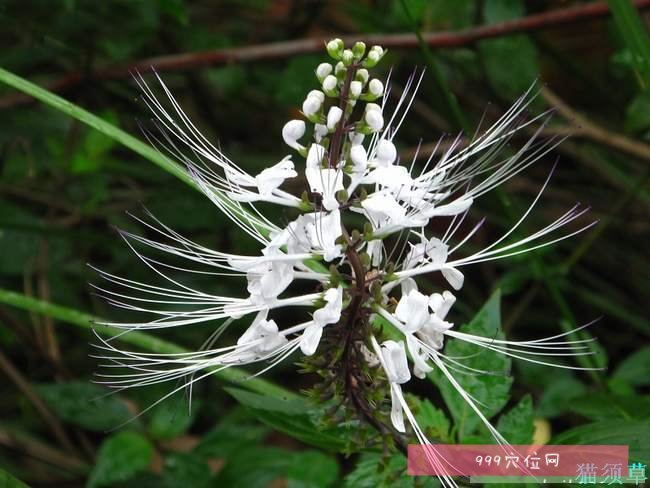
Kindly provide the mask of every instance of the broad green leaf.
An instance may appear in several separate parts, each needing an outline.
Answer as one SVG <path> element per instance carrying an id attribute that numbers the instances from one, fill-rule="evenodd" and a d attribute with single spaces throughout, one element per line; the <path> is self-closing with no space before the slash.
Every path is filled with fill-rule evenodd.
<path id="1" fill-rule="evenodd" d="M 507 412 L 501 415 L 497 424 L 497 430 L 503 435 L 506 440 L 512 444 L 529 444 L 533 441 L 534 425 L 534 417 L 532 399 L 530 395 L 525 395 L 520 402 Z"/>
<path id="2" fill-rule="evenodd" d="M 288 488 L 324 488 L 334 486 L 339 476 L 339 468 L 338 464 L 334 458 L 317 451 L 306 451 L 295 457 L 287 472 L 288 484 Z"/>
<path id="3" fill-rule="evenodd" d="M 627 48 L 631 54 L 632 64 L 636 72 L 638 82 L 642 90 L 648 90 L 650 87 L 650 37 L 645 26 L 636 9 L 630 0 L 607 0 L 618 32 Z"/>
<path id="4" fill-rule="evenodd" d="M 486 74 L 492 88 L 502 97 L 507 100 L 512 101 L 522 94 L 539 76 L 539 67 L 536 48 L 527 36 L 523 34 L 518 34 L 482 41 L 478 44 Z M 484 18 L 488 24 L 510 20 L 524 15 L 524 4 L 522 0 L 494 0 L 484 3 Z"/>
<path id="5" fill-rule="evenodd" d="M 209 487 L 212 473 L 208 465 L 207 461 L 196 455 L 187 453 L 175 453 L 169 455 L 165 458 L 163 476 L 163 488 L 183 488 L 187 487 L 198 488 Z"/>
<path id="6" fill-rule="evenodd" d="M 194 452 L 200 456 L 214 458 L 228 458 L 234 455 L 240 450 L 262 442 L 263 438 L 267 436 L 270 431 L 270 429 L 256 421 L 246 409 L 242 406 L 236 406 L 224 417 L 220 419 L 219 423 L 212 429 L 203 435 L 199 445 L 195 448 Z"/>
<path id="7" fill-rule="evenodd" d="M 552 444 L 596 444 L 629 445 L 630 462 L 635 461 L 650 465 L 650 444 L 648 440 L 650 436 L 650 421 L 607 420 L 579 426 L 559 434 L 549 443 Z"/>
<path id="8" fill-rule="evenodd" d="M 646 395 L 615 395 L 607 393 L 593 393 L 586 396 L 573 399 L 569 404 L 570 410 L 579 414 L 592 420 L 621 419 L 631 420 L 632 419 L 650 419 L 650 396 Z"/>
<path id="9" fill-rule="evenodd" d="M 147 439 L 135 432 L 126 431 L 115 434 L 107 438 L 101 445 L 97 454 L 96 462 L 88 481 L 88 487 L 97 487 L 110 485 L 117 482 L 125 481 L 147 468 L 154 454 L 154 449 Z"/>
<path id="10" fill-rule="evenodd" d="M 625 122 L 625 127 L 626 131 L 633 133 L 641 132 L 650 129 L 650 92 L 644 92 L 633 99 L 626 109 Z"/>
<path id="11" fill-rule="evenodd" d="M 108 390 L 92 383 L 81 381 L 76 382 L 43 384 L 34 386 L 36 390 L 51 410 L 61 419 L 74 425 L 93 431 L 106 431 L 116 428 L 133 417 L 134 413 L 130 411 L 126 403 L 117 396 L 110 394 Z"/>
<path id="12" fill-rule="evenodd" d="M 252 414 L 262 422 L 303 442 L 331 451 L 341 451 L 347 444 L 351 435 L 357 434 L 357 429 L 339 427 L 335 428 L 325 428 L 317 423 L 314 417 L 318 412 L 307 400 L 298 398 L 294 399 L 266 396 L 235 388 L 224 388 L 243 405 L 249 408 Z"/>
<path id="13" fill-rule="evenodd" d="M 188 402 L 183 396 L 174 396 L 158 404 L 152 409 L 148 416 L 147 430 L 150 435 L 157 439 L 171 439 L 186 432 L 194 421 L 201 404 L 200 400 L 194 400 L 192 403 L 192 411 L 188 411 Z"/>
<path id="14" fill-rule="evenodd" d="M 450 369 L 451 374 L 465 391 L 483 405 L 477 404 L 478 408 L 489 418 L 497 414 L 508 401 L 512 380 L 510 376 L 511 360 L 506 356 L 458 339 L 451 339 L 446 342 L 444 352 L 446 356 L 459 359 L 465 366 L 489 373 L 483 374 L 460 374 Z M 429 376 L 438 386 L 454 420 L 456 432 L 460 441 L 475 431 L 482 421 L 440 370 L 436 369 Z M 497 290 L 469 323 L 460 327 L 460 332 L 498 339 L 504 338 L 500 328 L 500 294 Z"/>
<path id="15" fill-rule="evenodd" d="M 0 468 L 0 486 L 4 488 L 29 488 L 27 485 L 13 476 L 8 472 Z"/>
<path id="16" fill-rule="evenodd" d="M 274 447 L 252 447 L 238 453 L 236 457 L 228 460 L 225 466 L 218 474 L 214 481 L 212 486 L 225 486 L 255 488 L 266 488 L 273 483 L 286 483 L 287 487 L 314 488 L 325 488 L 332 486 L 338 476 L 335 460 L 325 454 L 314 451 L 306 451 L 296 452 Z M 321 468 L 335 471 L 332 473 L 324 473 Z M 313 464 L 307 468 L 307 464 Z"/>
<path id="17" fill-rule="evenodd" d="M 634 386 L 645 386 L 650 385 L 650 347 L 646 346 L 625 359 L 617 368 L 613 374 L 612 377 L 618 380 L 622 380 Z"/>
<path id="18" fill-rule="evenodd" d="M 419 426 L 427 435 L 430 441 L 435 442 L 450 442 L 450 422 L 443 411 L 435 406 L 429 401 L 425 399 L 421 400 L 413 396 L 408 397 L 417 407 L 415 414 Z"/>
<path id="19" fill-rule="evenodd" d="M 396 453 L 386 460 L 380 453 L 363 453 L 359 459 L 354 469 L 344 478 L 344 488 L 369 488 L 384 487 L 399 488 L 424 487 L 429 488 L 440 487 L 437 477 L 416 477 L 407 475 L 407 460 L 402 454 Z"/>

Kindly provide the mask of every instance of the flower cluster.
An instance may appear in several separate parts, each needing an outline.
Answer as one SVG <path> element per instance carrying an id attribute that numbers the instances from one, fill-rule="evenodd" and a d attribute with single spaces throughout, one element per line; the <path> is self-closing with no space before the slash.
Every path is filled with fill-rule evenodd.
<path id="1" fill-rule="evenodd" d="M 551 353 L 572 354 L 586 345 L 564 340 L 561 335 L 533 341 L 514 342 L 458 332 L 447 318 L 464 281 L 464 266 L 512 256 L 555 243 L 587 228 L 556 233 L 585 212 L 576 205 L 547 226 L 524 238 L 509 239 L 538 202 L 548 180 L 523 216 L 501 238 L 474 252 L 458 256 L 460 248 L 480 228 L 483 220 L 459 238 L 461 226 L 474 200 L 546 155 L 560 142 L 554 138 L 540 141 L 534 123 L 547 121 L 547 112 L 521 123 L 521 116 L 534 96 L 529 89 L 499 120 L 465 146 L 458 137 L 438 157 L 434 151 L 422 165 L 400 159 L 394 141 L 423 78 L 413 74 L 391 109 L 390 84 L 373 77 L 370 71 L 386 53 L 379 45 L 368 49 L 360 41 L 347 50 L 340 39 L 326 43 L 331 62 L 318 65 L 314 73 L 320 88 L 309 91 L 302 104 L 303 119 L 289 120 L 282 129 L 282 139 L 294 153 L 254 175 L 230 160 L 198 131 L 159 77 L 164 97 L 158 98 L 142 77 L 137 78 L 146 104 L 155 116 L 160 134 L 149 134 L 151 141 L 185 165 L 196 185 L 235 224 L 260 244 L 260 255 L 244 256 L 213 250 L 189 240 L 152 217 L 140 220 L 159 240 L 121 231 L 122 236 L 147 266 L 168 284 L 160 287 L 101 272 L 101 276 L 126 291 L 98 287 L 113 305 L 150 315 L 145 321 L 106 324 L 127 331 L 187 326 L 205 322 L 221 324 L 200 351 L 183 354 L 148 354 L 119 350 L 111 341 L 101 341 L 107 359 L 129 368 L 126 374 L 105 375 L 109 384 L 120 389 L 188 378 L 191 383 L 229 366 L 264 363 L 263 372 L 299 349 L 306 356 L 318 355 L 328 330 L 357 331 L 349 348 L 361 353 L 354 356 L 387 382 L 391 400 L 391 428 L 405 433 L 404 414 L 420 442 L 428 443 L 409 408 L 401 389 L 414 376 L 421 378 L 436 368 L 449 380 L 500 442 L 505 442 L 451 373 L 465 369 L 461 358 L 446 357 L 442 350 L 445 338 L 452 337 L 510 356 L 545 364 L 539 357 Z M 170 275 L 169 270 L 246 278 L 247 290 L 237 297 L 220 296 L 188 286 Z M 283 226 L 266 218 L 259 205 L 268 203 L 292 208 L 296 218 Z M 249 318 L 249 324 L 235 344 L 213 347 L 222 332 L 239 318 Z M 279 325 L 272 317 L 284 307 L 306 308 L 305 322 Z M 416 279 L 439 272 L 448 288 L 429 295 L 421 292 Z M 504 145 L 524 128 L 533 130 L 534 135 L 515 153 L 504 154 Z M 163 252 L 186 261 L 188 267 L 180 268 L 150 257 L 142 248 Z M 294 295 L 292 284 L 298 280 L 312 281 L 316 293 Z M 448 221 L 447 232 L 431 236 L 427 226 L 434 218 Z M 381 331 L 388 328 L 393 332 L 388 341 Z"/>

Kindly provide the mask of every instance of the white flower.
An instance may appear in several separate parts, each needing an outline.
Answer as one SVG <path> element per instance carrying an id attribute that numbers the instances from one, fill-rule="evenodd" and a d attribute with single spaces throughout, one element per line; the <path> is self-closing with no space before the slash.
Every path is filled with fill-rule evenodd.
<path id="1" fill-rule="evenodd" d="M 331 288 L 325 292 L 324 296 L 325 304 L 322 308 L 315 310 L 313 317 L 313 323 L 306 328 L 302 335 L 300 342 L 301 351 L 308 356 L 312 355 L 316 350 L 321 338 L 323 329 L 326 325 L 333 324 L 340 320 L 342 307 L 343 290 L 342 286 L 337 288 Z"/>
<path id="2" fill-rule="evenodd" d="M 255 178 L 260 195 L 269 195 L 283 183 L 285 179 L 297 177 L 297 173 L 294 169 L 294 165 L 291 160 L 291 156 L 287 156 L 281 161 L 275 165 L 262 171 Z"/>
<path id="3" fill-rule="evenodd" d="M 386 139 L 381 139 L 377 146 L 376 151 L 376 155 L 372 162 L 374 166 L 385 167 L 392 165 L 395 161 L 397 157 L 397 151 L 393 143 Z"/>
<path id="4" fill-rule="evenodd" d="M 297 142 L 304 135 L 306 127 L 304 121 L 300 120 L 291 120 L 284 125 L 282 132 L 282 136 L 286 144 L 292 148 L 298 150 L 304 149 L 304 146 L 303 146 Z"/>
<path id="5" fill-rule="evenodd" d="M 133 323 L 108 322 L 103 324 L 124 332 L 199 325 L 214 326 L 204 347 L 197 351 L 170 355 L 121 351 L 112 342 L 99 339 L 107 360 L 127 370 L 122 376 L 112 371 L 105 382 L 122 389 L 162 383 L 193 382 L 236 364 L 262 364 L 264 372 L 299 349 L 305 355 L 325 354 L 328 361 L 338 356 L 319 345 L 324 337 L 336 339 L 346 353 L 345 361 L 360 360 L 365 366 L 332 364 L 332 375 L 349 375 L 332 379 L 345 395 L 364 395 L 365 388 L 348 389 L 370 381 L 373 388 L 390 388 L 392 426 L 404 433 L 406 417 L 419 443 L 430 444 L 404 398 L 401 387 L 414 375 L 420 379 L 435 368 L 439 376 L 447 379 L 501 445 L 506 443 L 455 378 L 455 371 L 466 371 L 465 358 L 441 353 L 447 337 L 541 365 L 548 354 L 574 355 L 573 348 L 584 347 L 581 341 L 555 340 L 568 334 L 521 342 L 460 332 L 447 319 L 456 298 L 450 291 L 442 290 L 427 296 L 418 289 L 417 280 L 424 275 L 442 276 L 455 291 L 463 288 L 463 267 L 539 249 L 588 229 L 592 223 L 574 231 L 559 231 L 585 213 L 576 206 L 529 236 L 513 239 L 514 232 L 537 203 L 542 191 L 512 228 L 492 242 L 473 248 L 463 246 L 481 226 L 482 220 L 463 235 L 462 224 L 473 201 L 547 154 L 554 146 L 553 140 L 538 142 L 533 138 L 514 154 L 502 155 L 500 149 L 515 135 L 545 115 L 517 125 L 532 98 L 526 93 L 504 116 L 462 149 L 457 138 L 441 156 L 432 155 L 425 165 L 402 164 L 393 141 L 423 77 L 410 77 L 391 114 L 387 87 L 367 73 L 386 53 L 374 45 L 364 59 L 361 44 L 349 52 L 339 38 L 326 45 L 337 65 L 321 64 L 315 70 L 324 91 L 310 90 L 301 107 L 311 126 L 314 141 L 307 147 L 298 142 L 308 130 L 304 121 L 292 120 L 284 125 L 281 138 L 301 157 L 295 165 L 289 156 L 254 176 L 200 134 L 161 80 L 165 99 L 159 100 L 141 77 L 136 78 L 164 136 L 151 139 L 186 166 L 194 185 L 245 235 L 257 241 L 259 252 L 245 256 L 214 250 L 186 238 L 152 217 L 140 220 L 152 237 L 120 231 L 128 245 L 163 284 L 149 284 L 99 271 L 102 278 L 120 291 L 96 286 L 112 304 L 138 314 Z M 239 327 L 239 318 L 249 323 L 235 344 L 218 345 L 217 339 L 227 327 Z M 231 277 L 242 288 L 232 296 L 216 294 Z M 274 219 L 264 214 L 267 204 L 283 205 L 283 217 Z M 283 314 L 282 329 L 268 316 L 290 308 Z M 294 193 L 280 189 L 287 178 L 293 178 Z M 383 368 L 385 375 L 371 376 L 377 367 Z M 382 106 L 367 101 L 383 96 Z M 206 290 L 197 284 L 213 278 Z M 182 272 L 194 278 L 184 282 Z"/>
<path id="6" fill-rule="evenodd" d="M 322 203 L 326 210 L 333 210 L 339 206 L 335 196 L 337 192 L 343 189 L 343 174 L 340 170 L 330 169 L 322 169 L 318 167 L 307 167 L 305 172 L 311 191 L 322 195 Z"/>
<path id="7" fill-rule="evenodd" d="M 309 169 L 316 168 L 320 168 L 326 153 L 326 149 L 322 145 L 318 144 L 312 144 L 309 149 L 308 154 L 306 160 L 306 167 Z"/>

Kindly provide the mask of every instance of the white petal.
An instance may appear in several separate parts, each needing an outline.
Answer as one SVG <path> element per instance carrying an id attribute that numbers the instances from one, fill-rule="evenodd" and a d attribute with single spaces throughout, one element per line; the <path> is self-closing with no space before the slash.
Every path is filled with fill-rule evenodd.
<path id="1" fill-rule="evenodd" d="M 318 144 L 312 144 L 309 149 L 308 154 L 306 160 L 306 168 L 316 168 L 320 167 L 323 160 L 325 156 L 326 150 L 322 145 Z"/>
<path id="2" fill-rule="evenodd" d="M 398 432 L 404 433 L 405 429 L 402 406 L 398 396 L 394 389 L 400 387 L 397 385 L 391 385 L 391 421 L 393 425 Z"/>
<path id="3" fill-rule="evenodd" d="M 311 191 L 321 194 L 323 199 L 323 205 L 328 211 L 338 207 L 338 203 L 335 198 L 336 192 L 343 189 L 343 172 L 335 169 L 322 169 L 319 167 L 307 167 L 305 172 Z"/>
<path id="4" fill-rule="evenodd" d="M 467 210 L 471 206 L 473 202 L 473 198 L 460 198 L 448 204 L 439 206 L 432 206 L 422 213 L 430 218 L 436 216 L 453 216 L 461 213 Z"/>
<path id="5" fill-rule="evenodd" d="M 462 288 L 464 281 L 464 274 L 455 268 L 447 267 L 449 268 L 443 268 L 441 271 L 444 277 L 455 290 L 458 290 Z"/>
<path id="6" fill-rule="evenodd" d="M 379 165 L 386 166 L 393 164 L 397 157 L 397 151 L 394 145 L 390 140 L 383 139 L 377 144 L 376 154 L 376 158 Z"/>
<path id="7" fill-rule="evenodd" d="M 327 121 L 327 126 L 330 131 L 335 129 L 337 125 L 341 119 L 343 112 L 338 106 L 333 106 L 328 110 Z"/>
<path id="8" fill-rule="evenodd" d="M 405 383 L 409 381 L 411 377 L 408 365 L 406 354 L 404 347 L 404 343 L 400 341 L 399 343 L 391 340 L 383 342 L 381 350 L 389 382 L 394 383 Z"/>
<path id="9" fill-rule="evenodd" d="M 300 340 L 300 348 L 303 354 L 307 356 L 310 356 L 314 354 L 322 337 L 323 327 L 319 325 L 315 324 L 311 324 L 305 328 Z"/>
<path id="10" fill-rule="evenodd" d="M 429 319 L 429 297 L 416 290 L 411 290 L 408 294 L 402 296 L 396 308 L 395 315 L 398 319 L 406 325 L 406 330 L 411 333 L 419 330 Z"/>
<path id="11" fill-rule="evenodd" d="M 364 173 L 368 163 L 368 158 L 366 150 L 364 146 L 360 144 L 356 144 L 351 147 L 350 152 L 350 158 L 354 166 L 354 173 Z"/>
<path id="12" fill-rule="evenodd" d="M 291 120 L 285 124 L 282 130 L 282 136 L 286 144 L 294 149 L 298 150 L 304 147 L 300 144 L 296 141 L 301 138 L 304 134 L 306 129 L 305 122 L 301 120 Z"/>
<path id="13" fill-rule="evenodd" d="M 340 287 L 328 289 L 324 295 L 324 299 L 326 303 L 325 306 L 315 311 L 313 315 L 314 323 L 322 327 L 326 325 L 336 323 L 340 320 L 342 307 L 343 288 L 339 286 Z"/>

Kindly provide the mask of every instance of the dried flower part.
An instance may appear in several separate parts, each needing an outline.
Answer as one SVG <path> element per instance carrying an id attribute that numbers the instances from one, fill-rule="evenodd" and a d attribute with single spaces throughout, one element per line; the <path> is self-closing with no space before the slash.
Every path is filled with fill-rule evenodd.
<path id="1" fill-rule="evenodd" d="M 462 149 L 457 138 L 440 158 L 432 154 L 421 169 L 412 161 L 401 162 L 394 141 L 423 77 L 412 75 L 394 107 L 389 108 L 389 86 L 368 73 L 387 53 L 380 47 L 358 43 L 348 50 L 339 38 L 327 43 L 327 52 L 336 64 L 322 63 L 314 71 L 321 90 L 309 91 L 301 107 L 306 120 L 289 120 L 282 129 L 282 140 L 296 153 L 254 175 L 237 165 L 199 133 L 160 78 L 164 97 L 159 100 L 141 76 L 137 81 L 163 135 L 149 134 L 151 140 L 185 165 L 197 186 L 231 221 L 261 245 L 259 256 L 245 256 L 209 249 L 180 235 L 150 215 L 143 223 L 164 242 L 122 231 L 122 236 L 142 260 L 167 286 L 156 286 L 100 272 L 102 278 L 124 290 L 97 287 L 114 305 L 150 316 L 138 322 L 105 324 L 125 331 L 220 323 L 215 339 L 239 317 L 250 321 L 235 344 L 215 347 L 212 339 L 198 352 L 170 355 L 120 351 L 108 340 L 101 343 L 108 359 L 133 368 L 122 378 L 108 377 L 106 381 L 122 389 L 184 379 L 191 384 L 219 369 L 233 365 L 266 363 L 263 372 L 299 349 L 317 365 L 327 357 L 328 371 L 339 382 L 336 390 L 372 427 L 406 433 L 405 417 L 420 443 L 428 443 L 401 392 L 413 375 L 421 378 L 436 368 L 455 387 L 500 443 L 506 443 L 452 375 L 463 368 L 462 358 L 450 358 L 441 353 L 445 338 L 451 337 L 541 365 L 548 353 L 567 354 L 576 347 L 576 341 L 554 340 L 567 334 L 531 341 L 515 342 L 457 332 L 448 317 L 456 298 L 448 289 L 426 294 L 419 290 L 416 279 L 438 272 L 451 289 L 461 290 L 464 282 L 463 266 L 520 254 L 558 242 L 590 227 L 591 223 L 575 231 L 557 232 L 586 212 L 576 205 L 545 227 L 526 237 L 509 239 L 537 203 L 549 180 L 518 222 L 499 239 L 482 248 L 464 254 L 460 249 L 483 224 L 483 220 L 464 236 L 456 236 L 474 200 L 544 157 L 560 142 L 555 138 L 536 142 L 537 133 L 519 151 L 507 156 L 499 151 L 523 129 L 550 116 L 547 112 L 520 124 L 521 116 L 532 100 L 531 88 L 494 124 Z M 186 272 L 245 278 L 247 286 L 238 297 L 221 296 L 183 284 L 168 271 L 184 269 L 150 257 L 147 251 L 163 252 L 187 262 Z M 390 426 L 384 426 L 371 405 L 372 390 L 383 384 L 390 396 Z M 295 218 L 286 224 L 269 220 L 258 203 L 280 205 L 294 210 Z M 276 310 L 288 307 L 306 310 L 304 322 L 280 325 L 272 318 Z M 443 235 L 429 235 L 428 223 L 445 217 L 450 223 Z M 295 294 L 294 281 L 311 281 L 314 293 Z M 385 326 L 392 329 L 390 338 L 381 336 Z M 443 485 L 452 487 L 453 480 L 443 478 Z"/>

